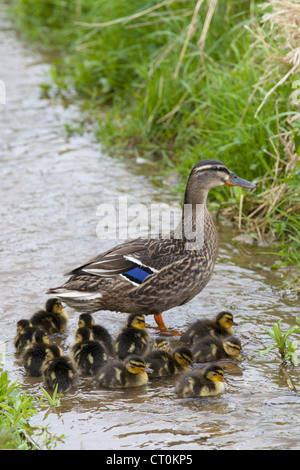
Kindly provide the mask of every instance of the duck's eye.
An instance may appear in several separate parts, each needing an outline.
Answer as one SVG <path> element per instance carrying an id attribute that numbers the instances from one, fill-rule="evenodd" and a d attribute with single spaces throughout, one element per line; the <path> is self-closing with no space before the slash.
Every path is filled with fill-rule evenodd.
<path id="1" fill-rule="evenodd" d="M 217 166 L 213 166 L 211 169 L 214 171 L 217 171 L 218 169 L 218 167 Z"/>

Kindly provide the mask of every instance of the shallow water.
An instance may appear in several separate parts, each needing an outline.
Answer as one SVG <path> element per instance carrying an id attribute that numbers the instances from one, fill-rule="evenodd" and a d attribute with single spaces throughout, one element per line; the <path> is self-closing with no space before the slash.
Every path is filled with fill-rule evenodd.
<path id="1" fill-rule="evenodd" d="M 174 202 L 174 194 L 166 190 L 155 188 L 146 177 L 147 167 L 140 164 L 121 162 L 106 155 L 90 134 L 68 137 L 63 124 L 75 122 L 78 111 L 74 106 L 65 108 L 58 102 L 40 98 L 39 84 L 48 80 L 48 66 L 39 55 L 20 43 L 7 22 L 0 22 L 0 55 L 5 66 L 0 77 L 6 84 L 6 104 L 1 106 L 0 194 L 1 198 L 1 323 L 0 344 L 5 355 L 4 365 L 13 379 L 18 378 L 28 393 L 40 395 L 41 380 L 26 377 L 20 360 L 15 354 L 13 343 L 16 322 L 45 304 L 47 288 L 59 285 L 64 279 L 62 274 L 99 252 L 115 244 L 115 240 L 101 240 L 95 235 L 98 222 L 97 207 L 103 203 L 117 204 L 119 196 L 128 196 L 129 203 Z M 152 379 L 147 386 L 127 391 L 105 391 L 95 388 L 91 379 L 80 375 L 76 389 L 62 398 L 61 406 L 50 411 L 43 409 L 33 422 L 39 424 L 49 423 L 52 433 L 65 435 L 64 442 L 57 442 L 57 449 L 189 450 L 208 449 L 299 449 L 300 394 L 289 390 L 279 372 L 279 364 L 274 355 L 258 356 L 258 351 L 271 342 L 263 327 L 270 327 L 281 318 L 283 329 L 294 323 L 299 311 L 299 301 L 292 296 L 283 296 L 278 288 L 282 278 L 270 269 L 272 257 L 261 254 L 262 247 L 232 243 L 233 231 L 230 226 L 222 225 L 218 228 L 220 237 L 220 253 L 213 277 L 205 290 L 188 304 L 165 313 L 163 317 L 167 325 L 182 329 L 196 318 L 206 316 L 211 317 L 222 309 L 231 309 L 237 323 L 236 332 L 242 341 L 246 355 L 241 364 L 234 364 L 227 371 L 227 391 L 219 397 L 184 400 L 176 398 L 174 391 L 174 379 Z M 125 315 L 109 312 L 95 313 L 96 322 L 102 322 L 114 336 L 124 323 Z M 68 354 L 77 324 L 78 314 L 67 308 L 70 318 L 67 332 L 54 338 Z M 299 367 L 290 372 L 299 389 Z M 178 339 L 173 337 L 172 344 L 176 346 Z M 151 330 L 151 336 L 155 338 L 155 330 Z"/>

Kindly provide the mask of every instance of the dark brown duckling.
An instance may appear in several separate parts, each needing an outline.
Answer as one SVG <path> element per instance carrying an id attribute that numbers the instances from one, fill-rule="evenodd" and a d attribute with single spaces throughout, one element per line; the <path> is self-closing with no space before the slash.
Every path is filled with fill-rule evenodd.
<path id="1" fill-rule="evenodd" d="M 118 334 L 116 338 L 115 345 L 115 349 L 117 357 L 122 360 L 129 356 L 133 354 L 141 356 L 145 354 L 148 349 L 149 345 L 149 334 L 145 327 L 146 327 L 145 316 L 138 314 L 132 314 L 128 317 L 126 325 Z"/>
<path id="2" fill-rule="evenodd" d="M 233 316 L 230 312 L 222 311 L 216 316 L 214 320 L 206 319 L 200 319 L 193 323 L 188 328 L 183 334 L 180 339 L 182 343 L 190 345 L 202 339 L 207 336 L 220 336 L 225 337 L 234 335 L 234 329 L 233 327 L 234 323 Z"/>
<path id="3" fill-rule="evenodd" d="M 15 341 L 15 345 L 18 354 L 23 354 L 25 348 L 32 344 L 39 343 L 49 343 L 48 333 L 43 329 L 31 326 L 22 329 L 18 336 L 16 337 Z"/>
<path id="4" fill-rule="evenodd" d="M 149 381 L 148 375 L 151 371 L 147 368 L 144 360 L 139 356 L 133 355 L 126 358 L 124 362 L 116 360 L 106 364 L 103 368 L 101 368 L 97 377 L 96 382 L 101 388 L 116 389 L 114 388 L 121 389 L 145 385 Z"/>
<path id="5" fill-rule="evenodd" d="M 33 327 L 28 319 L 20 319 L 17 323 L 17 328 L 16 335 L 14 339 L 14 344 L 16 349 L 18 350 L 19 348 L 20 337 L 23 333 L 24 329 L 26 328 Z"/>
<path id="6" fill-rule="evenodd" d="M 106 349 L 109 356 L 114 356 L 114 350 L 113 339 L 111 335 L 106 328 L 99 324 L 95 324 L 92 315 L 88 313 L 84 313 L 79 316 L 78 326 L 79 328 L 83 327 L 87 327 L 93 332 L 94 340 L 100 342 Z"/>
<path id="7" fill-rule="evenodd" d="M 56 351 L 57 346 L 51 345 L 47 343 L 41 342 L 43 343 L 35 343 L 28 346 L 27 347 L 22 358 L 24 367 L 26 371 L 27 375 L 34 377 L 42 376 L 42 368 L 47 355 L 50 351 L 55 356 L 57 349 Z"/>
<path id="8" fill-rule="evenodd" d="M 62 355 L 61 349 L 57 346 L 50 346 L 46 351 L 46 358 L 43 364 L 42 369 L 42 375 L 45 386 L 53 392 L 57 386 L 57 393 L 65 393 L 71 390 L 75 383 L 76 379 L 76 368 L 73 362 L 69 356 Z"/>
<path id="9" fill-rule="evenodd" d="M 193 360 L 193 356 L 190 350 L 186 347 L 181 346 L 181 347 L 176 348 L 173 352 L 169 352 L 162 349 L 159 349 L 151 351 L 144 356 L 145 364 L 152 370 L 151 377 L 173 376 L 188 371 Z"/>
<path id="10" fill-rule="evenodd" d="M 203 369 L 196 369 L 181 376 L 175 386 L 175 391 L 180 398 L 190 398 L 214 396 L 222 393 L 225 391 L 224 380 L 224 371 L 218 364 L 210 364 Z"/>
<path id="11" fill-rule="evenodd" d="M 241 360 L 242 356 L 242 347 L 241 342 L 236 336 L 232 336 L 225 338 L 220 338 L 208 336 L 207 337 L 193 345 L 192 350 L 193 356 L 195 362 L 209 362 L 217 360 L 226 359 L 230 358 L 236 360 Z"/>
<path id="12" fill-rule="evenodd" d="M 75 335 L 75 342 L 71 349 L 71 354 L 75 362 L 79 368 L 87 374 L 92 375 L 96 374 L 101 367 L 107 362 L 108 358 L 106 350 L 100 342 L 94 340 L 93 334 L 90 329 L 85 327 L 81 327 L 76 330 Z"/>
<path id="13" fill-rule="evenodd" d="M 31 325 L 45 329 L 49 334 L 51 334 L 59 332 L 63 332 L 66 328 L 68 321 L 68 315 L 63 309 L 61 301 L 57 298 L 51 298 L 47 300 L 45 306 L 45 310 L 40 310 L 35 313 L 30 319 Z"/>

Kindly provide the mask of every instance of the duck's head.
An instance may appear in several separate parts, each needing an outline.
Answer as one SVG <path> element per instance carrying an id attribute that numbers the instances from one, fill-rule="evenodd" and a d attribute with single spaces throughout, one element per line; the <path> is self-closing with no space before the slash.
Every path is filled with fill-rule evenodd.
<path id="1" fill-rule="evenodd" d="M 137 314 L 130 314 L 127 320 L 127 327 L 131 327 L 135 328 L 142 329 L 146 327 L 146 323 L 145 318 L 143 315 Z"/>
<path id="2" fill-rule="evenodd" d="M 35 343 L 40 343 L 49 344 L 49 339 L 48 334 L 45 330 L 38 328 L 34 331 L 32 338 L 32 343 L 37 344 Z"/>
<path id="3" fill-rule="evenodd" d="M 234 333 L 233 325 L 234 325 L 233 315 L 229 312 L 225 311 L 221 311 L 216 317 L 216 323 L 233 335 Z"/>
<path id="4" fill-rule="evenodd" d="M 60 314 L 63 310 L 63 306 L 59 298 L 51 298 L 47 300 L 45 307 L 47 312 L 50 312 L 54 314 Z"/>
<path id="5" fill-rule="evenodd" d="M 145 361 L 138 356 L 130 356 L 126 358 L 125 362 L 125 366 L 128 371 L 133 374 L 140 374 L 144 372 L 152 373 L 152 369 L 146 367 L 146 365 Z"/>
<path id="6" fill-rule="evenodd" d="M 186 347 L 178 347 L 178 348 L 174 350 L 173 355 L 176 362 L 184 368 L 189 368 L 193 360 L 193 356 L 191 350 Z"/>
<path id="7" fill-rule="evenodd" d="M 62 355 L 62 351 L 60 347 L 56 345 L 51 344 L 51 345 L 49 344 L 45 351 L 45 361 L 48 361 L 53 359 L 57 357 L 61 357 Z"/>
<path id="8" fill-rule="evenodd" d="M 159 350 L 168 352 L 170 349 L 170 344 L 168 340 L 162 339 L 158 338 L 160 339 L 156 339 L 153 344 L 153 349 L 155 350 Z"/>
<path id="9" fill-rule="evenodd" d="M 223 346 L 226 353 L 233 359 L 240 360 L 242 357 L 242 347 L 241 342 L 238 338 L 234 336 L 230 336 L 230 337 L 225 339 L 223 342 Z"/>
<path id="10" fill-rule="evenodd" d="M 75 332 L 75 341 L 78 343 L 85 342 L 91 340 L 95 339 L 94 338 L 93 332 L 88 328 L 86 327 L 79 327 Z"/>
<path id="11" fill-rule="evenodd" d="M 216 364 L 210 364 L 205 368 L 203 373 L 204 377 L 213 382 L 223 382 L 224 380 L 224 372 L 223 368 Z"/>
<path id="12" fill-rule="evenodd" d="M 198 204 L 205 203 L 207 194 L 210 189 L 217 186 L 227 185 L 230 186 L 237 186 L 249 189 L 253 189 L 257 187 L 252 183 L 238 176 L 228 169 L 225 164 L 220 161 L 212 159 L 200 160 L 193 168 L 191 171 L 188 181 L 185 194 L 185 204 Z"/>
<path id="13" fill-rule="evenodd" d="M 31 327 L 31 322 L 27 319 L 20 319 L 17 323 L 17 331 L 18 335 L 22 330 L 23 332 L 24 328 Z"/>
<path id="14" fill-rule="evenodd" d="M 84 327 L 89 327 L 93 325 L 94 325 L 94 320 L 91 314 L 87 313 L 84 313 L 79 316 L 78 325 L 79 328 Z"/>

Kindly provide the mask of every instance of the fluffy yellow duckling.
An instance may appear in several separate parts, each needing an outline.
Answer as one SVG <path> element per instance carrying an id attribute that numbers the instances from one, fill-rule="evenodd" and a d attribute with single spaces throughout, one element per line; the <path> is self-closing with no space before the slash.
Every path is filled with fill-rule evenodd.
<path id="1" fill-rule="evenodd" d="M 209 336 L 193 345 L 192 350 L 193 356 L 195 362 L 209 362 L 222 359 L 228 359 L 241 360 L 242 356 L 242 347 L 241 342 L 236 336 L 231 336 L 227 338 L 208 337 Z"/>
<path id="2" fill-rule="evenodd" d="M 175 391 L 179 397 L 186 398 L 205 397 L 218 395 L 225 391 L 224 380 L 224 370 L 218 365 L 214 364 L 210 364 L 203 370 L 196 369 L 181 376 L 178 381 L 175 387 Z"/>
<path id="3" fill-rule="evenodd" d="M 81 327 L 76 330 L 75 335 L 75 343 L 71 349 L 71 354 L 74 360 L 78 367 L 88 375 L 92 375 L 96 374 L 101 367 L 107 362 L 108 358 L 107 352 L 103 346 L 100 342 L 94 340 L 93 332 L 89 328 Z"/>
<path id="4" fill-rule="evenodd" d="M 104 388 L 115 389 L 115 388 L 120 389 L 145 385 L 148 381 L 148 372 L 151 372 L 146 366 L 145 362 L 140 356 L 133 355 L 126 358 L 125 361 L 114 361 L 105 365 L 100 371 L 96 381 L 99 386 Z"/>
<path id="5" fill-rule="evenodd" d="M 181 342 L 189 345 L 198 341 L 209 335 L 212 336 L 220 336 L 225 337 L 234 335 L 234 329 L 233 327 L 234 323 L 233 316 L 230 312 L 222 311 L 216 316 L 214 320 L 206 319 L 200 319 L 195 322 L 191 325 L 188 328 L 183 334 L 180 339 Z"/>
<path id="6" fill-rule="evenodd" d="M 151 373 L 151 377 L 173 376 L 185 372 L 189 369 L 192 362 L 193 358 L 191 351 L 186 347 L 177 347 L 173 352 L 169 352 L 162 349 L 151 351 L 144 356 L 144 359 L 147 366 L 154 371 Z"/>
<path id="7" fill-rule="evenodd" d="M 30 319 L 31 325 L 45 329 L 49 334 L 51 334 L 59 332 L 63 332 L 66 328 L 68 321 L 68 315 L 63 309 L 61 302 L 58 298 L 51 298 L 47 300 L 45 306 L 45 310 L 40 310 L 35 313 Z"/>
<path id="8" fill-rule="evenodd" d="M 50 346 L 46 351 L 46 357 L 42 367 L 42 375 L 44 383 L 51 391 L 54 391 L 57 385 L 57 393 L 66 393 L 74 386 L 76 378 L 76 369 L 74 364 L 70 357 L 62 355 L 61 349 L 57 346 Z"/>
<path id="9" fill-rule="evenodd" d="M 25 349 L 31 344 L 40 343 L 49 343 L 48 333 L 44 329 L 33 327 L 34 326 L 29 326 L 22 329 L 15 339 L 15 346 L 18 354 L 23 354 Z"/>
<path id="10" fill-rule="evenodd" d="M 115 346 L 116 355 L 122 360 L 128 356 L 133 354 L 137 355 L 141 355 L 145 354 L 149 346 L 149 334 L 145 327 L 146 327 L 145 316 L 138 314 L 130 314 L 127 320 L 126 327 L 123 328 L 116 337 Z"/>
<path id="11" fill-rule="evenodd" d="M 89 328 L 92 332 L 95 340 L 99 342 L 106 348 L 108 355 L 114 356 L 114 350 L 113 339 L 111 335 L 106 328 L 99 324 L 95 324 L 92 315 L 88 313 L 84 313 L 79 316 L 78 328 L 85 327 Z"/>

